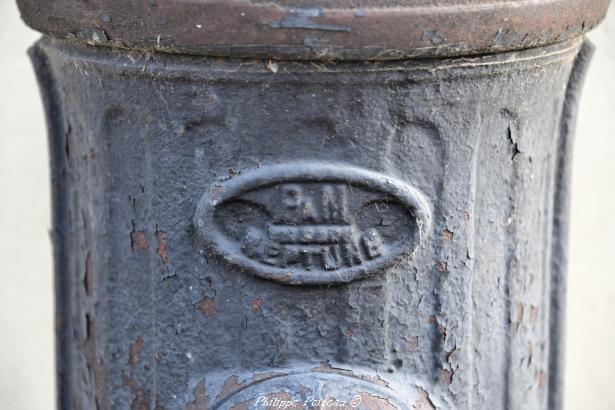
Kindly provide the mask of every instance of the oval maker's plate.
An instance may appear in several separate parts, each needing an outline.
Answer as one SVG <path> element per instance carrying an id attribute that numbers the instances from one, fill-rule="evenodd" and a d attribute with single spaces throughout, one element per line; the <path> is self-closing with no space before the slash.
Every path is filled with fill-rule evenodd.
<path id="1" fill-rule="evenodd" d="M 427 200 L 417 189 L 394 178 L 372 171 L 346 165 L 334 165 L 323 163 L 292 163 L 262 167 L 212 186 L 199 202 L 195 216 L 195 223 L 200 234 L 215 253 L 219 254 L 230 263 L 257 276 L 287 284 L 304 285 L 345 283 L 381 272 L 403 255 L 412 254 L 430 232 L 431 214 Z"/>

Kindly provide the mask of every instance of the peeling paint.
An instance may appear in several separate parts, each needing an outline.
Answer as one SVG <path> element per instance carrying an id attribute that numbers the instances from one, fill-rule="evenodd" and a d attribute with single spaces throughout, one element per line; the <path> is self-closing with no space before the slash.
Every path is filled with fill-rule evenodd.
<path id="1" fill-rule="evenodd" d="M 104 30 L 93 28 L 87 28 L 79 30 L 76 34 L 76 37 L 83 39 L 86 43 L 91 45 L 104 44 L 108 43 L 109 40 L 107 35 Z"/>
<path id="2" fill-rule="evenodd" d="M 414 403 L 413 408 L 416 410 L 436 410 L 436 408 L 429 396 L 428 392 L 421 388 L 418 388 L 419 395 L 419 399 Z"/>
<path id="3" fill-rule="evenodd" d="M 217 398 L 218 402 L 219 401 L 229 396 L 237 391 L 242 388 L 246 386 L 246 381 L 239 383 L 238 380 L 238 376 L 232 376 L 225 380 Z"/>
<path id="4" fill-rule="evenodd" d="M 361 408 L 364 408 L 368 410 L 397 410 L 398 408 L 394 406 L 385 398 L 376 396 L 372 394 L 364 392 L 359 392 L 358 395 L 360 398 L 360 402 Z"/>

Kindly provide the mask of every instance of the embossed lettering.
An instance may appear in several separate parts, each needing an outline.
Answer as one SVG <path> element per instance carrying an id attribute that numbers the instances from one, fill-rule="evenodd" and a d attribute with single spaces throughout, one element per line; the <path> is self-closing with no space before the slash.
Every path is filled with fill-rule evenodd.
<path id="1" fill-rule="evenodd" d="M 416 190 L 389 177 L 356 168 L 315 164 L 304 164 L 297 166 L 276 166 L 254 172 L 253 178 L 249 172 L 235 178 L 220 190 L 220 196 L 205 195 L 195 218 L 201 234 L 232 262 L 270 279 L 299 284 L 320 283 L 339 283 L 367 275 L 390 263 L 392 259 L 406 249 L 415 248 L 426 234 L 420 230 L 429 230 L 430 214 L 426 202 Z"/>

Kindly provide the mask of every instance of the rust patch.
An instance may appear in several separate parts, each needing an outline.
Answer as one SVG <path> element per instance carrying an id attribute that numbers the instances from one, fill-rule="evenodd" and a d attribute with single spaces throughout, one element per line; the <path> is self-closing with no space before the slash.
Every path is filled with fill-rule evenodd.
<path id="1" fill-rule="evenodd" d="M 443 370 L 441 374 L 441 378 L 443 382 L 450 385 L 452 383 L 453 375 L 454 374 L 452 371 L 448 370 Z"/>
<path id="2" fill-rule="evenodd" d="M 240 383 L 238 381 L 238 376 L 232 376 L 226 379 L 218 395 L 217 400 L 219 401 L 229 396 L 242 388 L 246 386 L 246 382 L 244 381 Z"/>
<path id="3" fill-rule="evenodd" d="M 206 395 L 205 386 L 205 381 L 201 380 L 193 390 L 194 400 L 190 403 L 186 404 L 185 410 L 205 410 L 209 409 L 209 402 L 210 398 Z"/>
<path id="4" fill-rule="evenodd" d="M 387 399 L 380 397 L 364 392 L 359 392 L 358 395 L 361 399 L 360 403 L 360 407 L 370 410 L 397 410 L 397 407 L 393 406 Z"/>
<path id="5" fill-rule="evenodd" d="M 90 315 L 86 313 L 86 336 L 84 344 L 84 354 L 86 361 L 87 367 L 93 368 L 95 363 L 96 356 L 95 347 L 95 323 L 93 319 L 91 319 Z"/>
<path id="6" fill-rule="evenodd" d="M 453 232 L 447 229 L 446 229 L 442 232 L 442 236 L 443 240 L 448 241 L 454 240 L 453 239 L 454 235 Z"/>
<path id="7" fill-rule="evenodd" d="M 292 279 L 292 272 L 289 272 L 285 275 L 271 275 L 271 277 L 270 278 L 275 281 L 278 281 L 283 283 L 287 283 L 291 281 Z"/>
<path id="8" fill-rule="evenodd" d="M 327 362 L 323 362 L 319 367 L 315 367 L 310 369 L 311 372 L 330 373 L 338 374 L 355 378 L 369 382 L 373 384 L 385 387 L 389 387 L 389 383 L 385 380 L 378 376 L 360 375 L 355 375 L 352 370 L 345 369 L 333 367 Z"/>
<path id="9" fill-rule="evenodd" d="M 302 385 L 300 389 L 299 390 L 299 394 L 302 396 L 300 397 L 305 397 L 313 395 L 313 390 L 309 388 Z"/>
<path id="10" fill-rule="evenodd" d="M 86 338 L 83 349 L 87 367 L 94 373 L 94 381 L 95 399 L 97 407 L 101 409 L 105 409 L 109 408 L 107 396 L 107 391 L 106 387 L 107 383 L 107 370 L 103 363 L 102 359 L 97 359 L 96 354 L 96 336 L 95 323 L 93 319 L 91 319 L 90 315 L 86 315 Z"/>
<path id="11" fill-rule="evenodd" d="M 58 333 L 62 330 L 63 327 L 65 322 L 64 320 L 64 316 L 60 313 L 56 313 L 55 318 L 55 332 Z"/>
<path id="12" fill-rule="evenodd" d="M 144 346 L 144 341 L 142 337 L 138 337 L 136 341 L 130 345 L 129 350 L 129 362 L 133 370 L 138 366 L 140 358 L 140 353 Z"/>
<path id="13" fill-rule="evenodd" d="M 156 231 L 156 236 L 158 243 L 157 252 L 160 257 L 162 263 L 166 266 L 168 263 L 168 244 L 167 240 L 168 236 L 166 232 L 162 231 Z"/>
<path id="14" fill-rule="evenodd" d="M 131 404 L 131 410 L 150 410 L 150 394 L 148 389 L 143 386 L 140 386 L 135 380 L 128 376 L 129 375 L 123 374 L 123 382 L 124 386 L 128 387 L 133 395 L 133 400 Z"/>
<path id="15" fill-rule="evenodd" d="M 93 259 L 92 255 L 90 251 L 88 251 L 86 258 L 85 264 L 85 268 L 84 279 L 83 281 L 86 294 L 91 295 L 94 285 L 94 274 Z"/>
<path id="16" fill-rule="evenodd" d="M 445 356 L 446 361 L 450 363 L 450 358 L 457 350 L 456 346 L 455 348 L 449 351 L 445 351 L 444 358 Z"/>
<path id="17" fill-rule="evenodd" d="M 417 351 L 419 345 L 418 336 L 414 336 L 409 342 L 410 350 L 415 351 Z"/>
<path id="18" fill-rule="evenodd" d="M 416 410 L 436 410 L 435 406 L 429 397 L 429 395 L 426 391 L 421 388 L 418 388 L 419 394 L 419 399 L 414 403 L 413 408 Z"/>
<path id="19" fill-rule="evenodd" d="M 539 389 L 542 390 L 545 388 L 546 380 L 546 373 L 542 370 L 540 371 L 539 371 L 537 376 L 538 386 Z"/>
<path id="20" fill-rule="evenodd" d="M 439 322 L 436 316 L 434 315 L 430 315 L 428 319 L 428 323 L 433 324 L 431 325 L 436 325 L 439 333 L 442 335 L 446 335 L 447 331 L 445 327 L 441 324 Z"/>
<path id="21" fill-rule="evenodd" d="M 97 409 L 106 409 L 110 408 L 107 396 L 107 381 L 108 377 L 107 370 L 102 360 L 103 359 L 98 359 L 94 368 L 95 382 L 95 400 Z"/>
<path id="22" fill-rule="evenodd" d="M 390 384 L 379 376 L 362 376 L 361 378 L 374 384 L 380 386 L 390 388 Z"/>
<path id="23" fill-rule="evenodd" d="M 446 262 L 439 262 L 435 264 L 438 271 L 443 273 L 448 272 L 448 263 Z"/>
<path id="24" fill-rule="evenodd" d="M 148 249 L 149 245 L 144 231 L 140 230 L 137 230 L 133 228 L 133 230 L 130 235 L 131 239 L 131 247 L 133 251 L 142 251 Z"/>
<path id="25" fill-rule="evenodd" d="M 536 322 L 536 321 L 538 317 L 538 309 L 537 307 L 532 305 L 530 308 L 530 311 L 529 318 L 531 322 Z"/>
<path id="26" fill-rule="evenodd" d="M 288 408 L 294 408 L 298 406 L 293 406 L 293 402 L 291 396 L 286 392 L 281 391 L 281 392 L 270 393 L 242 402 L 234 404 L 229 410 L 246 410 L 256 408 L 256 401 L 265 399 L 267 403 L 262 408 L 268 410 Z M 261 408 L 259 405 L 258 408 Z"/>
<path id="27" fill-rule="evenodd" d="M 531 366 L 533 357 L 533 347 L 532 343 L 528 341 L 528 360 L 527 365 L 528 367 Z"/>
<path id="28" fill-rule="evenodd" d="M 216 314 L 218 310 L 216 304 L 215 299 L 207 297 L 204 298 L 204 299 L 196 304 L 196 307 L 203 315 L 207 317 L 212 316 Z"/>
<path id="29" fill-rule="evenodd" d="M 256 298 L 252 300 L 251 305 L 251 309 L 253 313 L 256 313 L 262 310 L 263 302 L 264 301 L 260 298 Z"/>
<path id="30" fill-rule="evenodd" d="M 346 333 L 345 331 L 346 336 L 351 337 L 353 336 L 353 332 L 351 328 L 347 328 Z"/>
<path id="31" fill-rule="evenodd" d="M 523 303 L 519 302 L 517 302 L 516 306 L 515 317 L 511 319 L 511 322 L 513 326 L 515 332 L 517 332 L 522 321 L 523 321 L 524 313 L 524 307 Z"/>
<path id="32" fill-rule="evenodd" d="M 279 401 L 286 402 L 290 402 L 292 399 L 289 393 L 282 391 L 273 393 L 266 395 L 266 398 L 271 400 L 276 401 L 276 398 Z"/>

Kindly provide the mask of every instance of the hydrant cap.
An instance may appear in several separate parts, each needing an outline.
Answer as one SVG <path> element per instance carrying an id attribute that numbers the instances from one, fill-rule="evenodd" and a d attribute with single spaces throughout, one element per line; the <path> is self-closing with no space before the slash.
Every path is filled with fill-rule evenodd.
<path id="1" fill-rule="evenodd" d="M 32 28 L 59 38 L 72 38 L 92 44 L 191 54 L 250 58 L 294 59 L 370 60 L 471 55 L 529 48 L 566 40 L 588 31 L 601 21 L 609 5 L 609 0 L 296 0 L 151 0 L 133 1 L 99 0 L 93 2 L 81 0 L 18 0 L 23 19 Z"/>

